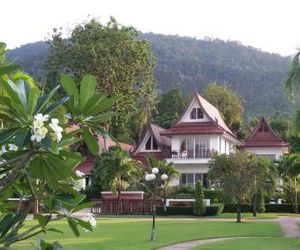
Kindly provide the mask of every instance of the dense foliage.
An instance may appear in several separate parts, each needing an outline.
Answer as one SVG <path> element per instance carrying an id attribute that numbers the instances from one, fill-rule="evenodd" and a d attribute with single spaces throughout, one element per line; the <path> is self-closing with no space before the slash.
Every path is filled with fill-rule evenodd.
<path id="1" fill-rule="evenodd" d="M 104 133 L 103 124 L 114 115 L 109 110 L 115 102 L 103 94 L 95 94 L 96 81 L 94 77 L 90 75 L 84 76 L 78 88 L 72 78 L 63 74 L 60 79 L 61 84 L 67 95 L 58 101 L 55 101 L 54 97 L 60 86 L 55 87 L 48 93 L 43 92 L 37 86 L 32 86 L 22 79 L 14 83 L 10 78 L 11 72 L 14 67 L 5 64 L 0 66 L 0 80 L 6 96 L 0 98 L 1 106 L 0 115 L 5 127 L 0 130 L 0 238 L 0 245 L 7 249 L 15 243 L 48 231 L 60 232 L 50 226 L 52 221 L 66 219 L 70 227 L 76 236 L 80 235 L 79 226 L 91 230 L 95 225 L 95 219 L 90 223 L 71 215 L 75 212 L 91 205 L 82 203 L 85 197 L 71 188 L 69 182 L 78 179 L 72 169 L 83 160 L 82 156 L 78 153 L 71 151 L 71 146 L 84 141 L 91 153 L 95 155 L 99 152 L 98 144 L 94 136 L 95 133 Z M 50 243 L 39 240 L 37 249 L 62 249 L 58 242 Z M 25 221 L 28 215 L 33 209 L 37 219 L 33 226 L 25 227 Z M 16 207 L 7 206 L 7 198 L 17 195 L 20 199 Z M 63 106 L 69 111 L 67 121 L 61 116 L 57 116 L 56 110 Z M 24 198 L 29 199 L 29 205 L 24 207 Z M 70 126 L 75 124 L 76 129 L 70 130 Z"/>
<path id="2" fill-rule="evenodd" d="M 203 216 L 205 214 L 205 210 L 204 197 L 202 184 L 199 180 L 196 184 L 195 191 L 195 195 L 194 210 L 194 214 L 198 216 Z"/>
<path id="3" fill-rule="evenodd" d="M 289 65 L 290 59 L 276 54 L 267 53 L 251 47 L 244 46 L 237 42 L 231 41 L 224 41 L 217 39 L 208 39 L 202 40 L 186 37 L 184 37 L 152 34 L 154 33 L 144 34 L 140 33 L 138 37 L 150 41 L 154 55 L 158 58 L 155 70 L 155 77 L 158 83 L 158 93 L 164 93 L 173 88 L 180 88 L 186 94 L 190 94 L 192 90 L 196 88 L 201 92 L 210 82 L 227 83 L 227 85 L 236 91 L 243 99 L 247 116 L 252 115 L 271 115 L 278 111 L 282 111 L 289 112 L 290 107 L 283 91 L 282 84 Z M 17 62 L 21 64 L 25 71 L 36 77 L 42 77 L 46 75 L 43 66 L 49 48 L 46 43 L 37 42 L 39 43 L 29 44 L 8 52 L 9 58 L 17 58 Z"/>

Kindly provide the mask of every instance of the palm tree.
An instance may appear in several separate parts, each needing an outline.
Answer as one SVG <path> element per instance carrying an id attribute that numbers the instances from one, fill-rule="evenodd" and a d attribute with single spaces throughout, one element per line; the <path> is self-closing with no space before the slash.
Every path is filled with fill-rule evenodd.
<path id="1" fill-rule="evenodd" d="M 298 49 L 299 51 L 294 57 L 292 60 L 291 64 L 288 71 L 287 76 L 284 82 L 284 88 L 291 99 L 293 102 L 295 98 L 294 95 L 295 93 L 293 92 L 299 92 L 300 80 L 300 58 L 299 60 L 300 54 L 300 49 Z"/>
<path id="2" fill-rule="evenodd" d="M 286 193 L 289 197 L 293 206 L 295 214 L 296 213 L 298 213 L 298 196 L 300 176 L 300 155 L 299 153 L 295 153 L 284 157 L 281 161 L 278 167 L 281 174 L 283 178 L 285 183 L 284 185 L 284 189 Z"/>

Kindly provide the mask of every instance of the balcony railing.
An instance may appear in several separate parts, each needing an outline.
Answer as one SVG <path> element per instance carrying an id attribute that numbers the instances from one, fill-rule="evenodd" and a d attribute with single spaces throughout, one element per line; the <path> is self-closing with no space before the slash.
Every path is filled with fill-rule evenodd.
<path id="1" fill-rule="evenodd" d="M 210 156 L 212 152 L 212 150 L 208 149 L 202 149 L 200 150 L 193 150 L 181 151 L 173 150 L 169 152 L 168 153 L 167 151 L 166 158 L 179 159 L 201 159 L 210 158 Z"/>

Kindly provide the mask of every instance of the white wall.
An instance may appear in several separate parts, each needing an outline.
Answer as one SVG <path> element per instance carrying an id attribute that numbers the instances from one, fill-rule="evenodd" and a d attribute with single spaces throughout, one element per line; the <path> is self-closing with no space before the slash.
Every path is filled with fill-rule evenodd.
<path id="1" fill-rule="evenodd" d="M 276 155 L 276 160 L 278 160 L 282 157 L 284 152 L 285 152 L 286 148 L 282 147 L 248 147 L 245 149 L 255 154 L 268 155 Z"/>

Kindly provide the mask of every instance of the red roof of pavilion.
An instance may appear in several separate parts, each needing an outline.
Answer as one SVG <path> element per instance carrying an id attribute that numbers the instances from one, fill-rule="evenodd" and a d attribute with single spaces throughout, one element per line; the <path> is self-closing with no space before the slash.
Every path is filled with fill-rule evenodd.
<path id="1" fill-rule="evenodd" d="M 243 146 L 246 147 L 287 147 L 290 145 L 286 142 L 281 138 L 276 133 L 271 127 L 266 120 L 265 117 L 261 117 L 261 118 L 256 127 L 245 141 Z"/>

